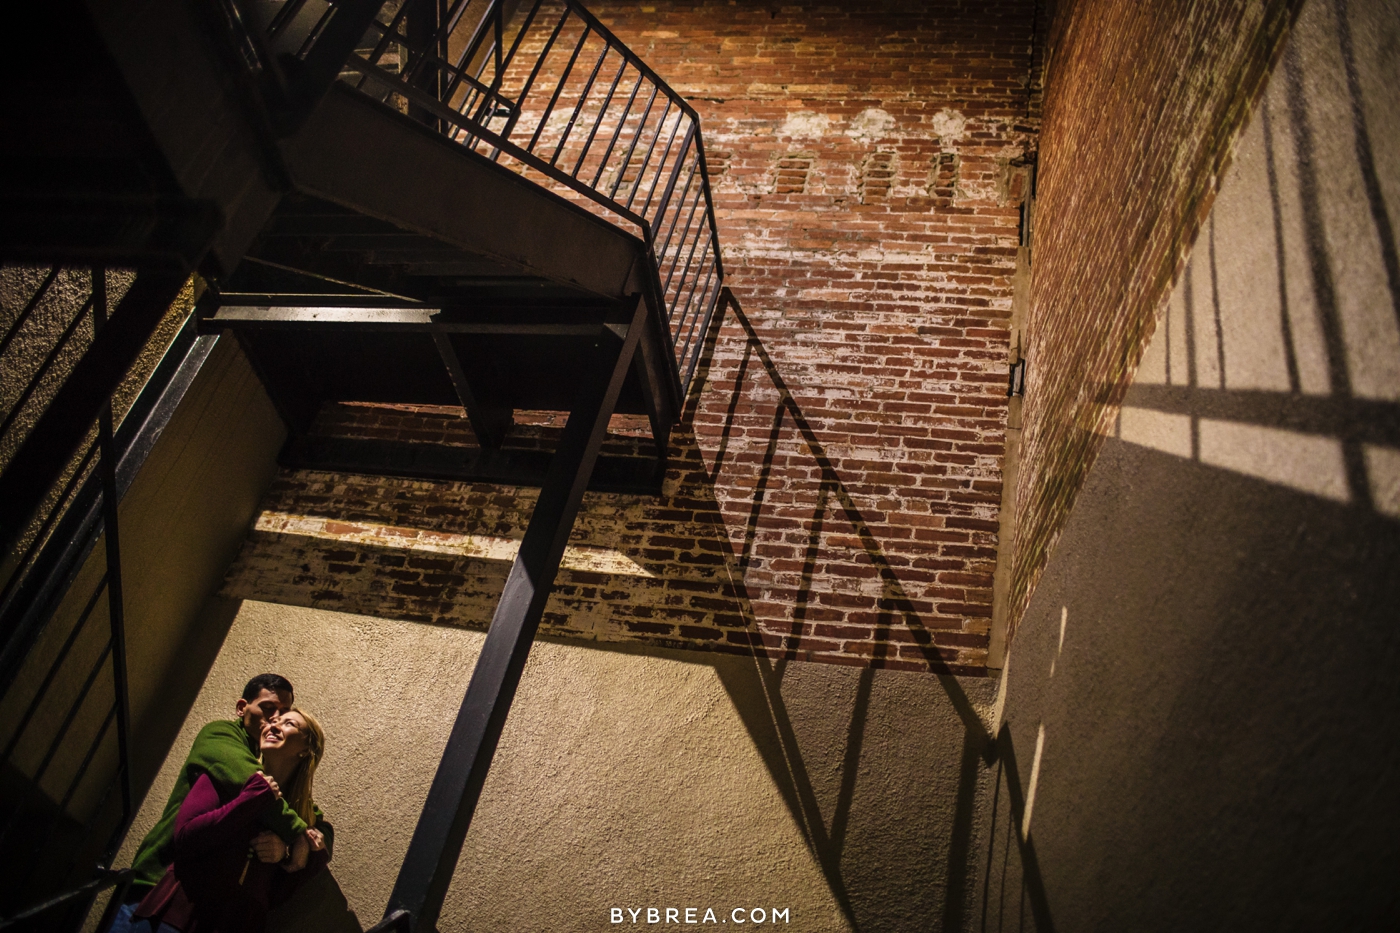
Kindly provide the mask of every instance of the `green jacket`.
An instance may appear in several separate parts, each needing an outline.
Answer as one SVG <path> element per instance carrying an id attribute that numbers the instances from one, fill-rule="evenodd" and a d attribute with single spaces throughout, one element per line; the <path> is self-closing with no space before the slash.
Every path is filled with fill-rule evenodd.
<path id="1" fill-rule="evenodd" d="M 133 887 L 155 886 L 160 880 L 173 859 L 173 839 L 178 812 L 192 786 L 201 774 L 208 774 L 221 791 L 238 791 L 261 766 L 255 745 L 238 720 L 215 720 L 201 729 L 179 774 L 161 817 L 142 842 L 133 861 Z M 282 798 L 262 816 L 262 823 L 290 844 L 295 837 L 307 829 L 307 825 Z M 328 853 L 334 836 L 332 827 L 324 821 L 318 807 L 316 827 L 324 834 Z"/>

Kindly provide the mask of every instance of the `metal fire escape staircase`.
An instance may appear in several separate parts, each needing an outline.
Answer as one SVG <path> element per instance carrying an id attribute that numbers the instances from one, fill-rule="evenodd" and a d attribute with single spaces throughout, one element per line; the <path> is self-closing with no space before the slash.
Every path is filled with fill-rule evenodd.
<path id="1" fill-rule="evenodd" d="M 671 426 L 677 421 L 721 290 L 722 272 L 698 118 L 688 104 L 574 0 L 197 0 L 89 0 L 28 9 L 27 35 L 56 38 L 7 68 L 21 92 L 0 109 L 11 131 L 0 145 L 0 259 L 50 265 L 52 273 L 4 337 L 6 347 L 62 269 L 90 268 L 90 342 L 34 416 L 17 419 L 28 393 L 6 415 L 8 457 L 0 463 L 0 542 L 10 557 L 0 584 L 0 690 L 7 690 L 102 531 L 108 530 L 106 592 L 113 631 L 99 665 L 110 664 L 116 699 L 73 784 L 116 722 L 119 814 L 69 848 L 75 860 L 109 861 L 132 816 L 123 647 L 123 619 L 115 505 L 216 339 L 237 339 L 290 431 L 283 463 L 312 468 L 540 486 L 538 499 L 391 899 L 385 922 L 432 930 L 585 489 L 657 490 Z M 324 405 L 339 402 L 461 406 L 477 443 L 474 448 L 319 437 L 312 428 Z M 115 425 L 109 399 L 192 271 L 209 286 L 135 406 Z M 515 410 L 569 412 L 554 452 L 512 449 L 508 435 Z M 598 457 L 614 412 L 646 416 L 655 446 L 649 459 Z M 134 271 L 134 282 L 108 307 L 109 269 Z M 54 893 L 33 871 L 12 890 Z M 117 876 L 59 895 L 74 903 Z M 26 819 L 21 809 L 0 814 L 6 833 Z M 55 680 L 51 669 L 19 730 Z M 30 383 L 55 382 L 47 361 Z M 0 912 L 14 918 L 15 896 L 5 895 Z M 78 319 L 49 354 L 56 360 Z"/>

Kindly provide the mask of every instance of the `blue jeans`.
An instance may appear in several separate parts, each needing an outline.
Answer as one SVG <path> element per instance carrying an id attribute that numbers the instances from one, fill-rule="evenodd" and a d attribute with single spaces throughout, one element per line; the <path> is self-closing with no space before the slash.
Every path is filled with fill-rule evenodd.
<path id="1" fill-rule="evenodd" d="M 133 920 L 132 915 L 138 904 L 128 903 L 121 906 L 106 933 L 181 933 L 175 928 L 163 922 L 153 926 L 153 922 L 148 919 Z"/>

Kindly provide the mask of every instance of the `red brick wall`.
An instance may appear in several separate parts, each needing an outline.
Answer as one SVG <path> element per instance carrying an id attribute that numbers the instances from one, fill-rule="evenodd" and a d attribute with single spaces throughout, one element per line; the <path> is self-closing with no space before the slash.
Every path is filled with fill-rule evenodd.
<path id="1" fill-rule="evenodd" d="M 1288 0 L 1188 0 L 1148 3 L 1127 0 L 1062 0 L 1051 33 L 1039 157 L 1030 315 L 1027 326 L 1029 369 L 1021 470 L 1018 478 L 1011 607 L 1013 625 L 1027 601 L 1101 443 L 1101 427 L 1122 398 L 1174 278 L 1209 208 L 1232 145 L 1259 95 L 1297 4 Z"/>
<path id="2" fill-rule="evenodd" d="M 776 657 L 966 673 L 985 671 L 1004 438 L 1007 332 L 1025 162 L 1035 140 L 1029 93 L 1035 1 L 815 4 L 590 2 L 590 9 L 700 111 L 729 283 L 736 300 L 717 329 L 712 364 L 697 377 L 687 422 L 672 438 L 672 467 L 661 499 L 589 494 L 573 540 L 621 554 L 636 570 L 580 555 L 562 571 L 544 633 L 726 650 L 760 649 Z M 529 491 L 306 474 L 283 475 L 266 506 L 274 513 L 317 515 L 341 523 L 259 530 L 230 577 L 227 592 L 456 624 L 485 625 L 506 568 L 484 537 L 519 538 L 534 494 Z M 464 437 L 441 413 L 341 412 L 322 421 L 324 431 L 425 432 L 420 437 Z M 435 530 L 449 534 L 424 552 L 390 529 Z M 517 427 L 518 441 L 549 438 L 550 426 Z"/>

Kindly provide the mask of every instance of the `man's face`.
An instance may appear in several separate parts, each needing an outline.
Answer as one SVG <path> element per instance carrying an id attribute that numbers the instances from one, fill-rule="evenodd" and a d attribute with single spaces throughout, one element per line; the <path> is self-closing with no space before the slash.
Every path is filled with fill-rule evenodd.
<path id="1" fill-rule="evenodd" d="M 292 695 L 286 692 L 276 692 L 265 688 L 251 702 L 241 698 L 236 702 L 235 710 L 249 736 L 255 739 L 260 738 L 264 725 L 289 709 L 292 704 Z"/>

